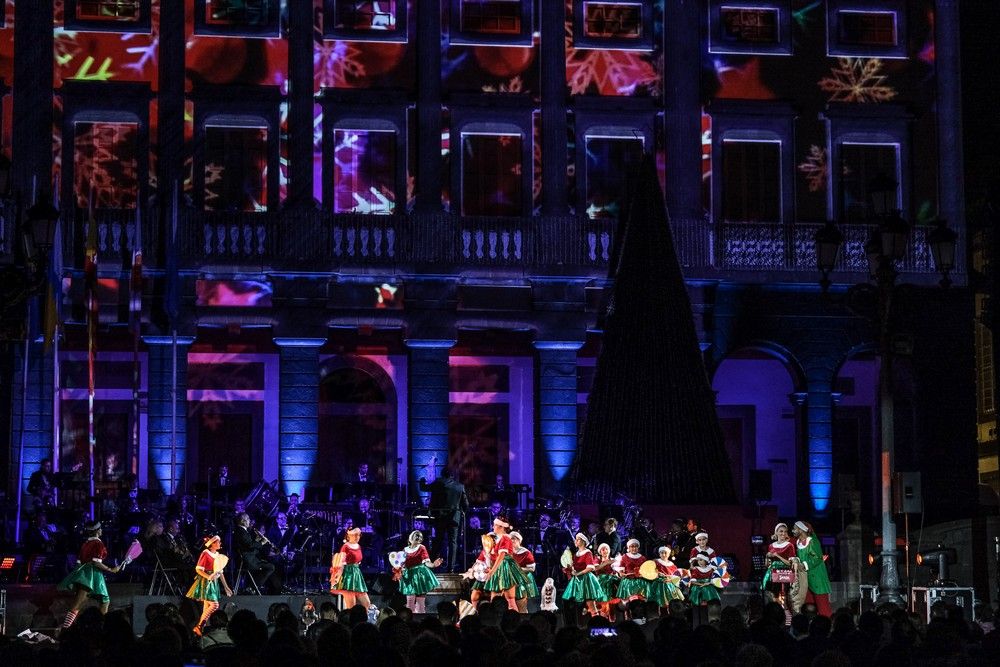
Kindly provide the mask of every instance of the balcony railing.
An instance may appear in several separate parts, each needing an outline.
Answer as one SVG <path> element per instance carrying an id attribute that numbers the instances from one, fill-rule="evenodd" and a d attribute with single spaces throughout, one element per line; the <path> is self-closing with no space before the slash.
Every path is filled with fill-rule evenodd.
<path id="1" fill-rule="evenodd" d="M 186 208 L 177 211 L 178 268 L 190 270 L 328 273 L 346 272 L 517 275 L 567 275 L 598 278 L 606 276 L 617 222 L 573 217 L 464 217 L 447 214 L 387 216 L 300 211 L 273 213 L 239 213 L 207 212 Z M 778 272 L 788 281 L 815 281 L 817 273 L 814 237 L 820 223 L 713 223 L 697 219 L 672 220 L 671 225 L 677 256 L 686 275 L 693 278 L 730 278 L 747 281 L 775 279 L 762 275 Z M 126 265 L 136 244 L 136 211 L 96 211 L 98 252 L 102 267 L 117 262 Z M 844 245 L 836 271 L 848 279 L 863 280 L 868 270 L 864 247 L 871 231 L 867 225 L 843 224 Z M 172 226 L 172 216 L 152 209 L 141 216 L 144 263 L 153 268 L 169 246 L 164 237 Z M 935 274 L 927 239 L 928 228 L 916 227 L 905 258 L 897 266 L 902 274 Z M 66 225 L 67 263 L 81 267 L 88 227 L 86 211 L 78 211 L 74 223 Z"/>

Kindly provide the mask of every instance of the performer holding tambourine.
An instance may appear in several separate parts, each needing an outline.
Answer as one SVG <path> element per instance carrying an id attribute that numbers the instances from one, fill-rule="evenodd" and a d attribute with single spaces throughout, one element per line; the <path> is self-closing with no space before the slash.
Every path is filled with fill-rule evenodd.
<path id="1" fill-rule="evenodd" d="M 231 597 L 233 593 L 224 576 L 224 570 L 229 560 L 228 556 L 218 552 L 221 545 L 221 536 L 213 535 L 205 539 L 203 550 L 199 557 L 195 570 L 196 577 L 194 582 L 186 594 L 187 598 L 201 601 L 203 606 L 202 614 L 197 624 L 193 629 L 194 634 L 201 636 L 204 625 L 212 614 L 218 609 L 221 597 L 220 592 L 220 580 L 222 589 L 227 597 Z"/>
<path id="2" fill-rule="evenodd" d="M 426 613 L 426 595 L 440 585 L 432 569 L 442 565 L 443 559 L 439 558 L 431 562 L 427 549 L 423 544 L 423 535 L 421 531 L 413 530 L 408 537 L 409 544 L 402 553 L 403 557 L 401 566 L 396 568 L 394 562 L 394 579 L 398 572 L 399 592 L 407 597 L 406 605 L 413 613 Z M 392 562 L 394 554 L 390 553 L 390 562 Z M 399 551 L 396 554 L 398 563 Z"/>

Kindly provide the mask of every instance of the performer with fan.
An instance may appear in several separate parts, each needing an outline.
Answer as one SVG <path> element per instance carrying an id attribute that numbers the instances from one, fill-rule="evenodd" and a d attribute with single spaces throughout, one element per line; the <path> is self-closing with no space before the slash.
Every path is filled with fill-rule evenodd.
<path id="1" fill-rule="evenodd" d="M 679 570 L 674 562 L 670 559 L 672 552 L 668 546 L 661 546 L 658 550 L 658 558 L 654 560 L 652 569 L 647 563 L 644 567 L 647 571 L 646 577 L 650 576 L 648 570 L 653 570 L 654 577 L 647 579 L 647 586 L 646 599 L 656 601 L 660 607 L 667 607 L 671 600 L 683 600 L 684 596 L 677 585 L 680 581 Z"/>
<path id="2" fill-rule="evenodd" d="M 625 604 L 634 599 L 646 599 L 647 589 L 647 582 L 640 576 L 640 568 L 647 560 L 639 550 L 641 545 L 639 540 L 632 538 L 626 543 L 626 553 L 621 557 L 619 574 L 620 578 L 617 591 L 618 598 Z"/>
<path id="3" fill-rule="evenodd" d="M 414 530 L 409 535 L 408 539 L 409 545 L 404 549 L 405 557 L 399 580 L 399 590 L 407 599 L 406 606 L 414 613 L 426 613 L 426 595 L 440 585 L 431 568 L 437 568 L 443 561 L 442 557 L 431 562 L 427 549 L 423 544 L 423 534 L 418 530 Z"/>
<path id="4" fill-rule="evenodd" d="M 493 523 L 494 532 L 497 536 L 491 555 L 492 565 L 483 589 L 495 596 L 502 594 L 511 610 L 517 611 L 517 587 L 528 585 L 525 578 L 513 557 L 513 544 L 510 537 L 507 533 L 511 525 L 504 514 L 499 514 L 494 518 Z"/>
<path id="5" fill-rule="evenodd" d="M 564 571 L 569 578 L 569 582 L 562 595 L 562 599 L 585 605 L 586 610 L 593 616 L 598 615 L 597 602 L 607 602 L 607 597 L 594 573 L 596 563 L 593 554 L 588 548 L 589 544 L 588 539 L 583 533 L 577 533 L 575 537 L 576 552 L 572 557 L 571 564 L 566 567 Z"/>
<path id="6" fill-rule="evenodd" d="M 790 539 L 788 527 L 786 523 L 778 523 L 775 527 L 771 542 L 765 556 L 770 561 L 762 581 L 762 590 L 770 594 L 781 602 L 785 607 L 790 609 L 790 600 L 787 594 L 787 584 L 795 582 L 796 559 L 796 548 Z"/>
<path id="7" fill-rule="evenodd" d="M 345 609 L 351 608 L 357 604 L 362 605 L 366 610 L 371 606 L 367 587 L 360 569 L 360 564 L 363 558 L 362 550 L 360 545 L 361 529 L 355 527 L 346 531 L 346 538 L 343 545 L 333 558 L 333 563 L 331 567 L 331 594 L 342 594 Z"/>
<path id="8" fill-rule="evenodd" d="M 99 602 L 102 615 L 107 612 L 110 601 L 104 575 L 106 573 L 118 573 L 120 566 L 108 567 L 104 562 L 109 552 L 101 540 L 102 526 L 101 521 L 95 521 L 85 525 L 86 540 L 81 547 L 78 558 L 78 565 L 57 586 L 58 590 L 75 592 L 76 596 L 73 603 L 67 612 L 61 627 L 65 629 L 72 625 L 88 597 L 95 599 Z"/>
<path id="9" fill-rule="evenodd" d="M 616 570 L 620 561 L 619 557 L 612 557 L 612 548 L 606 543 L 601 543 L 597 548 L 597 555 L 594 573 L 597 578 L 606 599 L 600 606 L 600 614 L 611 620 L 611 605 L 617 601 L 617 592 L 619 580 Z"/>
<path id="10" fill-rule="evenodd" d="M 793 527 L 793 534 L 796 538 L 797 559 L 805 569 L 808 582 L 808 591 L 805 596 L 805 602 L 811 602 L 815 604 L 819 614 L 830 617 L 832 613 L 829 597 L 831 589 L 825 561 L 822 552 L 822 548 L 814 533 L 812 526 L 808 522 L 796 521 Z"/>
<path id="11" fill-rule="evenodd" d="M 519 532 L 513 531 L 510 536 L 513 547 L 512 556 L 525 579 L 527 584 L 518 587 L 517 594 L 517 606 L 519 613 L 526 613 L 528 599 L 539 596 L 539 590 L 534 575 L 536 565 L 533 552 L 529 549 L 522 546 L 523 538 Z"/>
<path id="12" fill-rule="evenodd" d="M 220 594 L 220 580 L 222 590 L 228 598 L 234 595 L 225 578 L 224 569 L 228 562 L 228 557 L 220 553 L 221 539 L 220 535 L 213 535 L 205 539 L 204 548 L 195 567 L 195 581 L 187 592 L 185 597 L 201 601 L 203 606 L 201 616 L 193 630 L 194 634 L 201 636 L 205 624 L 213 613 L 219 608 Z"/>
<path id="13" fill-rule="evenodd" d="M 711 601 L 721 602 L 721 597 L 719 589 L 714 580 L 718 578 L 717 567 L 711 563 L 711 559 L 703 552 L 699 552 L 692 556 L 689 580 L 689 590 L 688 599 L 694 605 L 708 605 Z"/>

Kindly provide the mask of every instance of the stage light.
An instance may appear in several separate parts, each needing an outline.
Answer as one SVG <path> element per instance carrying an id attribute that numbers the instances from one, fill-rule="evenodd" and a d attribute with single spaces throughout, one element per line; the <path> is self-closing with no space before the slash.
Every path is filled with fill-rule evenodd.
<path id="1" fill-rule="evenodd" d="M 933 583 L 940 584 L 948 582 L 948 566 L 957 562 L 957 551 L 953 548 L 948 548 L 939 544 L 932 548 L 917 553 L 916 558 L 916 564 L 919 566 L 926 566 L 937 572 L 937 576 Z"/>

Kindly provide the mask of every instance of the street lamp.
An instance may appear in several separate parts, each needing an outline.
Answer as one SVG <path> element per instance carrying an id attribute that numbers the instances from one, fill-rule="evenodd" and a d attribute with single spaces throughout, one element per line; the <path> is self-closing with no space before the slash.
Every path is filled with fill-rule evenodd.
<path id="1" fill-rule="evenodd" d="M 53 244 L 57 223 L 60 213 L 54 206 L 49 195 L 45 194 L 32 206 L 27 210 L 27 219 L 23 232 L 26 259 L 43 274 L 48 255 Z"/>
<path id="2" fill-rule="evenodd" d="M 897 274 L 895 263 L 905 257 L 911 229 L 898 210 L 898 182 L 883 175 L 871 181 L 868 190 L 874 224 L 865 247 L 870 273 L 877 286 L 878 306 L 876 316 L 880 357 L 879 374 L 879 410 L 881 453 L 880 462 L 882 533 L 881 567 L 878 603 L 904 604 L 900 591 L 896 544 L 897 537 L 892 504 L 892 483 L 894 467 L 894 413 L 892 335 L 890 317 Z M 944 227 L 942 222 L 928 237 L 936 267 L 943 275 L 942 285 L 946 283 L 948 274 L 954 267 L 957 233 Z M 827 230 L 833 225 L 829 222 L 815 234 L 818 267 L 822 275 L 820 284 L 825 288 L 828 283 L 827 276 L 835 260 L 841 239 Z"/>
<path id="3" fill-rule="evenodd" d="M 821 273 L 820 285 L 825 294 L 830 285 L 829 274 L 835 269 L 843 239 L 843 234 L 838 230 L 833 221 L 828 220 L 815 234 L 815 242 L 818 267 Z"/>

